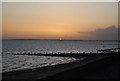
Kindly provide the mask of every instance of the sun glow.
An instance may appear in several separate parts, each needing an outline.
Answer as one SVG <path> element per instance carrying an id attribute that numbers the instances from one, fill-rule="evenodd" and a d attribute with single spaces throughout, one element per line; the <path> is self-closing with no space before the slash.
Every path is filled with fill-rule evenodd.
<path id="1" fill-rule="evenodd" d="M 40 2 L 42 3 L 3 3 L 3 38 L 19 38 L 42 39 L 57 39 L 61 38 L 66 39 L 85 39 L 90 37 L 90 35 L 89 34 L 81 33 L 76 33 L 79 32 L 88 32 L 93 31 L 100 28 L 104 28 L 109 26 L 112 25 L 116 25 L 117 27 L 117 17 L 117 3 L 44 3 Z"/>

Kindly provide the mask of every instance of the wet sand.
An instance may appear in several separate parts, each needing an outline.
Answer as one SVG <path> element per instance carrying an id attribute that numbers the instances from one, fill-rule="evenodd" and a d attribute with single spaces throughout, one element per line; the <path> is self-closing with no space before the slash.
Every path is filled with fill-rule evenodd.
<path id="1" fill-rule="evenodd" d="M 66 71 L 58 74 L 57 75 L 48 77 L 41 80 L 37 80 L 40 81 L 44 81 L 42 80 L 47 81 L 69 81 L 67 80 L 74 81 L 120 81 L 120 55 L 116 55 L 116 56 L 111 57 L 98 61 L 88 64 L 82 67 L 75 68 L 71 70 Z"/>
<path id="2" fill-rule="evenodd" d="M 77 60 L 77 61 L 65 64 L 56 65 L 52 66 L 37 68 L 33 69 L 23 70 L 11 72 L 7 72 L 3 73 L 3 81 L 10 81 L 14 80 L 15 81 L 19 80 L 24 81 L 22 80 L 27 81 L 33 81 L 40 80 L 38 81 L 47 80 L 61 80 L 72 79 L 70 78 L 75 79 L 76 77 L 80 77 L 72 74 L 74 74 L 74 73 L 78 75 L 79 74 L 75 73 L 79 71 L 84 71 L 79 69 L 79 68 L 86 67 L 86 68 L 87 69 L 83 68 L 86 73 L 89 72 L 89 68 L 90 68 L 92 67 L 86 65 L 91 65 L 97 67 L 96 64 L 100 65 L 98 63 L 102 61 L 104 62 L 105 60 L 110 59 L 110 57 L 104 56 L 92 56 L 94 57 L 89 57 L 86 59 L 82 61 Z M 82 76 L 82 73 L 80 72 L 81 74 Z M 75 69 L 76 68 L 78 69 Z M 61 78 L 62 77 L 64 78 Z"/>

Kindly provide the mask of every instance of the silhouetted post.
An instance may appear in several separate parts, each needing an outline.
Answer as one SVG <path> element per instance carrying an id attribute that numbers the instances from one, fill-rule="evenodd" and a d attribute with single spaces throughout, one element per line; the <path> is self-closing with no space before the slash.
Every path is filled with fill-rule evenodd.
<path id="1" fill-rule="evenodd" d="M 82 53 L 85 54 L 85 52 Z"/>
<path id="2" fill-rule="evenodd" d="M 92 54 L 92 52 L 89 53 Z"/>
<path id="3" fill-rule="evenodd" d="M 97 51 L 98 49 L 98 45 L 99 47 L 98 41 L 97 39 Z"/>
<path id="4" fill-rule="evenodd" d="M 79 52 L 75 53 L 78 54 L 78 53 Z"/>
<path id="5" fill-rule="evenodd" d="M 98 55 L 98 50 L 97 53 Z"/>
<path id="6" fill-rule="evenodd" d="M 104 40 L 103 43 L 103 50 L 105 46 L 104 45 Z"/>
<path id="7" fill-rule="evenodd" d="M 118 49 L 118 53 L 120 53 L 120 49 Z"/>
<path id="8" fill-rule="evenodd" d="M 105 50 L 103 51 L 104 53 L 105 55 Z"/>

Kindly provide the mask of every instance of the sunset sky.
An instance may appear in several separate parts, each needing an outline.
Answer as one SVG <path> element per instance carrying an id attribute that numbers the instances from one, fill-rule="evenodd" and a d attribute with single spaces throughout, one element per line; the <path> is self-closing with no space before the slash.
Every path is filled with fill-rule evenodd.
<path id="1" fill-rule="evenodd" d="M 70 2 L 24 2 L 4 2 L 2 5 L 2 9 L 3 33 L 3 38 L 6 39 L 59 39 L 59 38 L 71 40 L 98 40 L 96 39 L 105 40 L 113 40 L 117 38 L 117 33 L 115 33 L 117 29 L 118 23 L 118 3 L 116 2 Z M 103 38 L 98 36 L 101 36 L 104 35 Z M 107 37 L 110 36 L 112 37 Z"/>

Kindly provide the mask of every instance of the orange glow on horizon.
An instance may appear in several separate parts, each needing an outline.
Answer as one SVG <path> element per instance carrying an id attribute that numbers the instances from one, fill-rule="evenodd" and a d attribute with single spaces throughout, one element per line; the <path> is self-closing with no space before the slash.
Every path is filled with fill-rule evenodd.
<path id="1" fill-rule="evenodd" d="M 3 3 L 3 38 L 13 39 L 15 38 L 22 39 L 20 38 L 27 39 L 25 38 L 32 39 L 61 39 L 59 38 L 66 39 L 88 39 L 93 36 L 86 33 L 77 33 L 80 32 L 90 32 L 100 28 L 104 28 L 114 24 L 116 27 L 118 23 L 117 22 L 117 3 L 44 3 L 40 2 L 42 3 Z"/>

